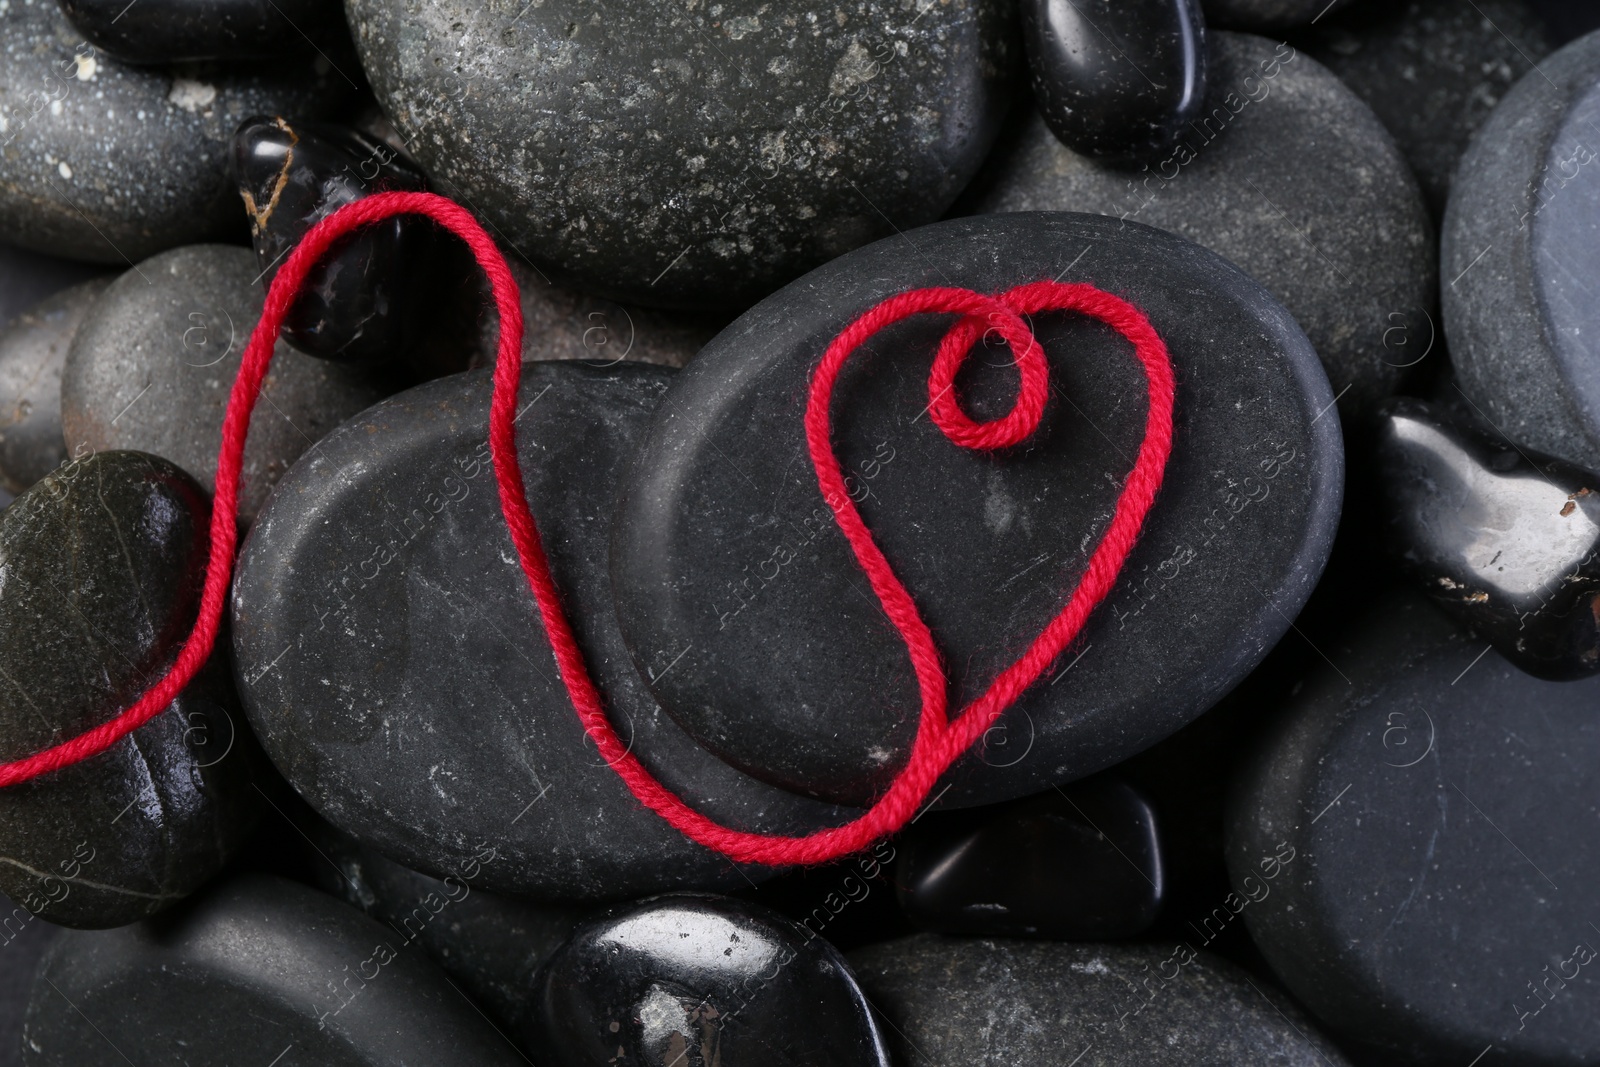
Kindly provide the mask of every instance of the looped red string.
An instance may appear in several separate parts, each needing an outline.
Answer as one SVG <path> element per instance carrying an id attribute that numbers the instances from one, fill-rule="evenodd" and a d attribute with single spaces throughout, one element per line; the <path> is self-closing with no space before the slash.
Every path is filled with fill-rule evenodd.
<path id="1" fill-rule="evenodd" d="M 166 707 L 207 660 L 218 631 L 233 563 L 239 472 L 249 423 L 281 324 L 310 270 L 336 240 L 359 227 L 399 214 L 426 215 L 465 241 L 489 279 L 501 322 L 490 419 L 490 444 L 503 513 L 573 707 L 602 755 L 638 799 L 691 839 L 741 862 L 775 865 L 820 863 L 858 850 L 906 825 L 942 775 L 1046 669 L 1082 629 L 1091 612 L 1112 588 L 1159 489 L 1171 447 L 1174 383 L 1167 348 L 1144 315 L 1124 300 L 1089 285 L 1037 282 L 992 297 L 958 288 L 928 288 L 897 294 L 859 316 L 832 341 L 813 374 L 805 421 L 807 443 L 821 492 L 911 657 L 923 707 L 908 762 L 873 806 L 849 823 L 801 837 L 773 836 L 730 829 L 707 818 L 661 784 L 615 734 L 563 609 L 524 490 L 514 436 L 523 328 L 517 287 L 497 247 L 469 213 L 445 198 L 425 193 L 382 193 L 344 207 L 313 227 L 278 272 L 241 363 L 224 420 L 211 529 L 211 550 L 199 616 L 172 669 L 124 712 L 109 722 L 33 757 L 0 766 L 0 788 L 70 765 L 104 750 Z M 1048 368 L 1041 348 L 1021 316 L 1046 311 L 1075 311 L 1104 321 L 1132 342 L 1147 379 L 1148 405 L 1144 437 L 1109 525 L 1060 612 L 953 722 L 946 718 L 947 682 L 932 634 L 850 499 L 831 441 L 831 401 L 839 373 L 860 345 L 882 329 L 913 315 L 933 312 L 960 315 L 941 342 L 929 378 L 929 412 L 946 437 L 963 448 L 996 449 L 1020 443 L 1037 428 L 1048 394 Z M 973 345 L 992 328 L 1012 347 L 1019 373 L 1018 397 L 1007 415 L 979 424 L 961 410 L 953 381 Z"/>

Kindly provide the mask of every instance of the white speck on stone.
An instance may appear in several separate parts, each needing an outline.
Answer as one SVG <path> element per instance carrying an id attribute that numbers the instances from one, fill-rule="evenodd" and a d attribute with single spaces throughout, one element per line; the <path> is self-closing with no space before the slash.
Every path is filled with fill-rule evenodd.
<path id="1" fill-rule="evenodd" d="M 67 162 L 63 161 L 58 164 L 58 172 L 62 178 L 70 180 L 73 176 L 73 172 Z"/>
<path id="2" fill-rule="evenodd" d="M 98 63 L 93 55 L 75 55 L 76 70 L 75 75 L 78 80 L 86 82 L 94 79 L 98 69 Z"/>
<path id="3" fill-rule="evenodd" d="M 878 72 L 878 65 L 871 57 L 866 48 L 858 39 L 851 42 L 836 64 L 829 81 L 829 89 L 832 94 L 842 94 L 873 79 Z"/>
<path id="4" fill-rule="evenodd" d="M 741 40 L 744 36 L 760 31 L 760 19 L 755 16 L 738 16 L 727 19 L 724 23 L 724 29 L 732 40 Z"/>
<path id="5" fill-rule="evenodd" d="M 54 116 L 62 115 L 63 107 L 61 100 L 57 99 L 52 101 L 50 105 L 50 113 Z"/>
<path id="6" fill-rule="evenodd" d="M 170 102 L 192 113 L 208 107 L 215 101 L 217 94 L 215 86 L 191 79 L 179 77 L 174 79 L 168 98 Z"/>
<path id="7" fill-rule="evenodd" d="M 1108 975 L 1112 973 L 1101 958 L 1095 958 L 1086 963 L 1080 963 L 1074 962 L 1069 964 L 1069 969 L 1076 973 L 1098 975 Z"/>
<path id="8" fill-rule="evenodd" d="M 868 758 L 877 765 L 881 766 L 888 763 L 892 754 L 888 749 L 880 746 L 875 746 L 867 751 Z"/>

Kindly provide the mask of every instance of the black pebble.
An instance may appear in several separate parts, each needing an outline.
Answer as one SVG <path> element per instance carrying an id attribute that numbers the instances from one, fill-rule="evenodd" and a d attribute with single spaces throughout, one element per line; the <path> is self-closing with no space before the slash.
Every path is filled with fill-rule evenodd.
<path id="1" fill-rule="evenodd" d="M 1154 160 L 1174 147 L 1185 124 L 1198 115 L 1205 98 L 1206 62 L 1204 19 L 1197 0 L 1027 0 L 1022 4 L 1023 28 L 1034 93 L 1041 114 L 1054 133 L 1074 150 L 1113 162 L 1133 163 Z"/>
<path id="2" fill-rule="evenodd" d="M 124 62 L 140 64 L 158 64 L 189 60 L 247 60 L 299 54 L 315 54 L 319 47 L 334 50 L 334 42 L 343 31 L 340 4 L 326 0 L 146 0 L 61 0 L 61 7 L 77 29 L 98 48 Z"/>

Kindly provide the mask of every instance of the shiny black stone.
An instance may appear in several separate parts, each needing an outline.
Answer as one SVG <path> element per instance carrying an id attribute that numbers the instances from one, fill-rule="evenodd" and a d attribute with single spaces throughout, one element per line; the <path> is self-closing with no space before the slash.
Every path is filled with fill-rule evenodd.
<path id="1" fill-rule="evenodd" d="M 791 284 L 728 326 L 678 377 L 625 484 L 613 535 L 612 588 L 628 649 L 663 705 L 694 737 L 735 765 L 793 791 L 859 803 L 877 794 L 907 757 L 920 701 L 902 640 L 884 617 L 818 490 L 802 433 L 808 381 L 821 351 L 853 318 L 892 294 L 923 285 L 959 285 L 988 293 L 1044 278 L 1094 283 L 1141 306 L 1165 339 L 1178 375 L 1176 444 L 1160 496 L 1116 587 L 1071 648 L 946 776 L 942 804 L 961 806 L 1027 796 L 1115 764 L 1178 729 L 1230 690 L 1283 634 L 1321 572 L 1340 508 L 1343 454 L 1326 375 L 1293 319 L 1255 282 L 1214 254 L 1169 233 L 1103 216 L 1033 213 L 950 220 L 853 252 Z M 949 665 L 951 715 L 979 693 L 1062 606 L 1107 518 L 1144 428 L 1146 382 L 1127 341 L 1107 328 L 1067 314 L 1033 316 L 1047 352 L 1053 389 L 1038 435 L 1001 456 L 954 447 L 926 416 L 928 365 L 949 320 L 925 315 L 887 329 L 845 367 L 834 403 L 835 445 L 866 523 L 916 601 Z M 980 349 L 962 377 L 963 401 L 978 418 L 1009 411 L 1017 386 L 1005 349 Z"/>
<path id="2" fill-rule="evenodd" d="M 490 892 L 473 885 L 485 862 L 493 862 L 488 850 L 442 880 L 408 869 L 334 830 L 318 846 L 332 863 L 315 868 L 319 884 L 388 926 L 403 943 L 415 942 L 502 1027 L 512 1027 L 529 1012 L 537 968 L 563 943 L 592 908 L 556 903 L 534 903 Z"/>
<path id="3" fill-rule="evenodd" d="M 465 369 L 477 344 L 477 315 L 480 305 L 480 272 L 464 244 L 429 220 L 409 215 L 371 225 L 339 242 L 308 276 L 302 292 L 285 319 L 283 337 L 300 352 L 349 364 L 392 361 L 414 367 L 424 378 Z M 263 288 L 269 287 L 288 254 L 314 224 L 340 208 L 377 192 L 425 190 L 423 173 L 393 147 L 353 129 L 258 116 L 245 120 L 234 136 L 234 169 L 251 227 Z"/>
<path id="4" fill-rule="evenodd" d="M 1600 678 L 1560 683 L 1531 678 L 1410 589 L 1359 617 L 1337 641 L 1318 644 L 1327 659 L 1274 715 L 1270 728 L 1236 777 L 1228 831 L 1228 864 L 1253 941 L 1291 992 L 1332 1030 L 1382 1063 L 1467 1063 L 1493 1045 L 1483 1062 L 1576 1065 L 1600 1060 L 1600 935 L 1593 927 L 1593 888 L 1600 879 L 1600 855 L 1586 832 L 1600 814 L 1600 717 Z"/>
<path id="5" fill-rule="evenodd" d="M 265 58 L 297 53 L 314 54 L 318 45 L 329 48 L 342 30 L 340 4 L 325 0 L 164 0 L 60 0 L 63 11 L 85 38 L 107 54 L 128 63 L 160 64 L 186 60 L 218 59 L 233 60 Z"/>
<path id="6" fill-rule="evenodd" d="M 715 1067 L 719 1064 L 770 1064 L 779 1067 L 888 1067 L 889 1059 L 877 1021 L 844 958 L 824 938 L 765 908 L 725 898 L 685 894 L 661 897 L 618 909 L 579 928 L 545 965 L 536 979 L 533 1011 L 522 1029 L 523 1043 L 551 1067 L 607 1067 L 620 1063 L 652 1067 Z"/>
<path id="7" fill-rule="evenodd" d="M 60 416 L 60 389 L 61 373 L 72 338 L 90 306 L 107 285 L 107 279 L 95 279 L 55 294 L 20 316 L 0 336 L 0 486 L 14 493 L 22 492 L 67 458 Z"/>
<path id="8" fill-rule="evenodd" d="M 1570 43 L 1521 77 L 1481 127 L 1458 166 L 1442 229 L 1440 257 L 1443 324 L 1461 389 L 1493 425 L 1520 444 L 1592 469 L 1600 469 L 1600 378 L 1592 372 L 1600 358 L 1600 302 L 1594 299 L 1590 279 L 1600 272 L 1600 247 L 1592 237 L 1600 224 L 1600 40 L 1599 31 Z"/>
<path id="9" fill-rule="evenodd" d="M 1204 9 L 1208 20 L 1218 26 L 1270 34 L 1313 23 L 1322 17 L 1351 4 L 1354 0 L 1204 0 Z"/>
<path id="10" fill-rule="evenodd" d="M 956 938 L 925 934 L 858 950 L 848 956 L 872 1002 L 883 1014 L 897 1063 L 936 1067 L 1009 1067 L 1027 1064 L 1110 1067 L 1191 1067 L 1198 1064 L 1272 1064 L 1284 1067 L 1344 1067 L 1347 1060 L 1305 1020 L 1304 1013 L 1271 984 L 1189 944 L 1113 945 Z"/>
<path id="11" fill-rule="evenodd" d="M 742 888 L 747 878 L 721 855 L 692 843 L 635 799 L 588 741 L 556 672 L 538 614 L 506 530 L 486 442 L 492 375 L 485 369 L 437 380 L 399 394 L 347 422 L 303 456 L 274 493 L 243 549 L 233 588 L 232 622 L 239 684 L 251 721 L 280 772 L 326 820 L 407 866 L 441 878 L 459 871 L 488 842 L 496 852 L 473 883 L 489 890 L 557 900 L 614 900 L 673 888 Z M 768 832 L 802 832 L 845 820 L 851 814 L 749 779 L 699 747 L 653 702 L 627 656 L 614 620 L 606 566 L 614 492 L 673 376 L 671 370 L 626 363 L 604 370 L 571 361 L 526 364 L 517 427 L 526 486 L 566 607 L 618 731 L 664 782 L 714 818 Z"/>
<path id="12" fill-rule="evenodd" d="M 1493 645 L 1507 659 L 1536 676 L 1555 680 L 1579 678 L 1600 671 L 1600 476 L 1544 455 L 1519 448 L 1501 436 L 1455 422 L 1420 400 L 1403 400 L 1392 406 L 1380 427 L 1377 449 L 1387 502 L 1391 547 L 1438 604 Z"/>
<path id="13" fill-rule="evenodd" d="M 225 881 L 167 917 L 109 933 L 66 933 L 53 945 L 34 984 L 24 1030 L 23 1063 L 28 1067 L 110 1067 L 114 1064 L 167 1062 L 198 1067 L 256 1064 L 366 1067 L 378 1064 L 430 1064 L 442 1067 L 525 1067 L 526 1061 L 415 947 L 407 947 L 394 932 L 312 888 L 255 874 Z"/>
<path id="14" fill-rule="evenodd" d="M 132 702 L 171 663 L 195 618 L 206 561 L 209 502 L 194 481 L 167 461 L 136 452 L 105 452 L 66 464 L 33 486 L 0 517 L 0 726 L 0 762 L 23 758 L 111 719 Z M 27 909 L 61 925 L 94 928 L 127 924 L 172 905 L 214 874 L 237 851 L 256 822 L 259 802 L 251 781 L 255 752 L 227 681 L 225 650 L 160 715 L 100 755 L 0 792 L 0 890 Z"/>
<path id="15" fill-rule="evenodd" d="M 1148 801 L 1125 782 L 1110 774 L 1005 805 L 925 815 L 902 842 L 896 878 L 901 905 L 918 927 L 943 933 L 1071 940 L 1106 940 L 1132 936 L 1146 930 L 1154 921 L 1164 899 L 1165 877 L 1155 815 Z"/>
<path id="16" fill-rule="evenodd" d="M 1053 132 L 1074 150 L 1112 162 L 1143 162 L 1156 159 L 1175 146 L 1185 125 L 1199 113 L 1205 97 L 1206 59 L 1203 16 L 1197 0 L 1026 0 L 1021 4 L 1026 48 L 1034 93 L 1041 114 Z"/>

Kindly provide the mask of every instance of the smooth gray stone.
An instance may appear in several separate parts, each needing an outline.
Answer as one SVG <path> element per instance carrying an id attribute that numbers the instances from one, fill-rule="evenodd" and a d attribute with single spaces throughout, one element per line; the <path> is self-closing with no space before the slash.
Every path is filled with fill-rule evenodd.
<path id="1" fill-rule="evenodd" d="M 242 550 L 233 590 L 232 615 L 238 682 L 252 724 L 284 778 L 330 823 L 398 861 L 441 878 L 459 871 L 487 842 L 497 851 L 474 883 L 494 891 L 549 900 L 614 900 L 674 888 L 731 889 L 752 879 L 719 854 L 693 843 L 636 800 L 588 740 L 561 681 L 503 518 L 487 442 L 492 374 L 484 369 L 436 380 L 395 396 L 351 420 L 308 452 L 279 485 Z M 525 364 L 517 428 L 525 483 L 568 614 L 617 730 L 660 779 L 698 808 L 731 825 L 792 834 L 843 821 L 854 813 L 790 794 L 744 776 L 693 742 L 653 701 L 628 658 L 614 619 L 606 564 L 614 491 L 673 375 L 670 370 L 626 362 L 604 370 L 569 361 Z"/>
<path id="2" fill-rule="evenodd" d="M 0 337 L 0 486 L 13 493 L 20 493 L 67 459 L 60 414 L 60 377 L 70 343 L 90 306 L 109 283 L 109 278 L 84 282 L 50 297 L 15 319 Z"/>
<path id="3" fill-rule="evenodd" d="M 224 413 L 241 359 L 264 302 L 251 250 L 213 244 L 180 248 L 155 256 L 117 278 L 95 304 L 75 335 L 62 375 L 61 416 L 67 450 L 139 449 L 168 458 L 189 472 L 209 490 L 213 487 Z M 303 451 L 334 426 L 380 399 L 384 391 L 377 378 L 296 352 L 280 340 L 254 413 L 244 456 L 240 502 L 240 519 L 249 523 L 274 484 Z"/>
<path id="4" fill-rule="evenodd" d="M 22 1052 L 22 1028 L 29 994 L 39 962 L 61 931 L 60 927 L 39 919 L 14 902 L 0 895 L 0 1067 L 20 1067 Z"/>
<path id="5" fill-rule="evenodd" d="M 1321 1037 L 1287 997 L 1220 958 L 1181 945 L 1117 945 L 953 938 L 926 934 L 860 949 L 848 957 L 872 1003 L 890 1023 L 887 1032 L 898 1063 L 938 1067 L 1013 1067 L 1020 1064 L 1094 1064 L 1098 1067 L 1191 1067 L 1196 1064 L 1272 1064 L 1287 1067 L 1340 1067 L 1346 1062 L 1333 1045 Z"/>
<path id="6" fill-rule="evenodd" d="M 1599 816 L 1600 679 L 1553 683 L 1529 676 L 1502 658 L 1484 639 L 1460 629 L 1414 590 L 1375 603 L 1336 640 L 1320 644 L 1328 660 L 1298 685 L 1237 771 L 1227 821 L 1227 861 L 1235 891 L 1254 898 L 1242 912 L 1254 942 L 1290 991 L 1335 1034 L 1371 1051 L 1376 1062 L 1415 1064 L 1517 1063 L 1575 1067 L 1600 1061 L 1600 937 L 1593 908 L 1600 858 L 1588 831 Z M 1258 867 L 1285 844 L 1295 857 L 1264 894 Z"/>
<path id="7" fill-rule="evenodd" d="M 417 949 L 404 946 L 392 931 L 318 891 L 281 879 L 254 874 L 227 881 L 169 917 L 112 932 L 63 934 L 47 956 L 33 989 L 24 1031 L 23 1062 L 27 1067 L 126 1067 L 130 1063 L 171 1063 L 194 1067 L 301 1067 L 525 1067 L 526 1060 Z"/>
<path id="8" fill-rule="evenodd" d="M 1304 34 L 1303 48 L 1337 75 L 1380 117 L 1414 172 L 1434 219 L 1442 216 L 1452 176 L 1473 135 L 1518 77 L 1527 73 L 1553 49 L 1549 35 L 1536 13 L 1521 0 L 1404 0 L 1400 3 L 1367 3 L 1321 20 Z"/>
<path id="9" fill-rule="evenodd" d="M 1600 306 L 1592 281 L 1600 272 L 1600 41 L 1599 30 L 1558 50 L 1513 87 L 1476 135 L 1457 172 L 1442 231 L 1441 265 L 1443 322 L 1460 386 L 1479 414 L 1517 442 L 1591 469 L 1600 467 Z"/>
<path id="10" fill-rule="evenodd" d="M 1350 5 L 1356 0 L 1204 0 L 1204 8 L 1208 21 L 1220 27 L 1271 33 L 1317 22 L 1326 15 Z"/>
<path id="11" fill-rule="evenodd" d="M 63 466 L 25 492 L 0 519 L 0 762 L 25 758 L 110 720 L 127 707 L 171 664 L 197 613 L 205 566 L 209 507 L 201 488 L 171 463 L 139 452 L 102 452 Z M 255 826 L 260 806 L 253 782 L 257 756 L 232 693 L 224 648 L 161 714 L 99 755 L 0 791 L 0 890 L 30 911 L 61 925 L 96 929 L 130 923 L 173 905 L 219 871 L 236 854 Z"/>
<path id="12" fill-rule="evenodd" d="M 675 0 L 645 0 L 601 12 L 585 0 L 487 6 L 472 0 L 348 0 L 349 21 L 377 99 L 438 188 L 483 212 L 503 241 L 584 290 L 660 306 L 739 309 L 803 272 L 859 245 L 938 218 L 973 175 L 991 144 L 1014 91 L 1011 77 L 1019 59 L 1008 0 L 953 0 L 937 3 L 867 0 L 859 4 L 738 2 L 692 7 Z"/>
<path id="13" fill-rule="evenodd" d="M 244 233 L 244 219 L 228 166 L 233 130 L 250 114 L 283 112 L 310 119 L 329 115 L 354 96 L 356 87 L 315 53 L 265 69 L 202 66 L 155 69 L 128 66 L 95 49 L 70 23 L 56 2 L 11 0 L 0 17 L 0 135 L 0 241 L 52 255 L 129 266 L 165 248 Z"/>
<path id="14" fill-rule="evenodd" d="M 58 258 L 0 244 L 0 324 L 7 324 L 46 298 L 66 288 L 95 278 L 108 272 L 104 266 Z"/>
<path id="15" fill-rule="evenodd" d="M 1034 116 L 1016 143 L 990 160 L 974 206 L 980 212 L 1063 210 L 1102 213 L 1167 229 L 1221 254 L 1265 286 L 1293 314 L 1321 357 L 1345 418 L 1360 417 L 1395 389 L 1431 329 L 1435 276 L 1431 225 L 1414 178 L 1391 137 L 1366 105 L 1326 69 L 1290 46 L 1247 34 L 1210 33 L 1209 103 L 1174 153 L 1135 172 L 1107 168 L 1062 146 Z"/>

